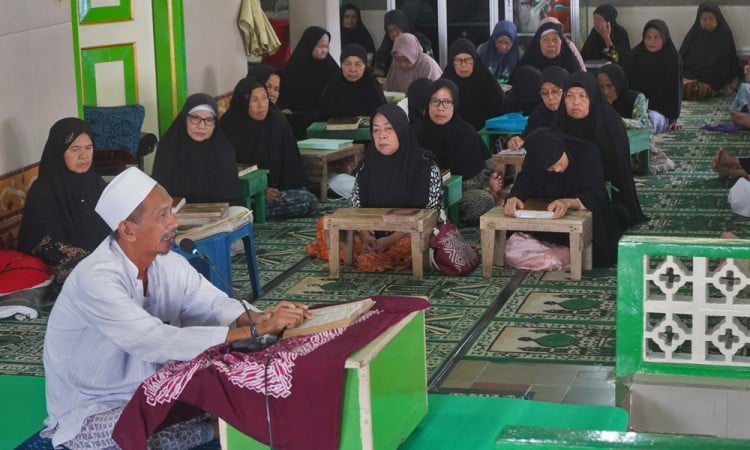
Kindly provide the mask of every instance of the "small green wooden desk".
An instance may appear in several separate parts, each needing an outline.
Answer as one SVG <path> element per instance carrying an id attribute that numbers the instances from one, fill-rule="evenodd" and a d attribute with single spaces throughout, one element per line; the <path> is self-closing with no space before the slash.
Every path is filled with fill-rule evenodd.
<path id="1" fill-rule="evenodd" d="M 646 128 L 638 129 L 632 128 L 627 130 L 631 156 L 640 153 L 641 165 L 641 171 L 643 175 L 650 175 L 650 148 L 651 128 Z"/>
<path id="2" fill-rule="evenodd" d="M 360 127 L 354 130 L 339 130 L 331 131 L 325 129 L 326 123 L 324 122 L 314 122 L 306 129 L 306 138 L 321 138 L 344 139 L 350 139 L 356 142 L 368 142 L 372 140 L 369 127 Z"/>
<path id="3" fill-rule="evenodd" d="M 493 140 L 500 136 L 505 136 L 518 135 L 522 133 L 522 131 L 499 130 L 482 128 L 478 132 L 481 138 L 489 150 L 491 154 L 497 153 L 498 149 L 497 149 Z"/>
<path id="4" fill-rule="evenodd" d="M 258 169 L 239 177 L 240 191 L 241 197 L 245 199 L 246 207 L 253 211 L 253 223 L 266 223 L 265 192 L 268 186 L 267 181 L 267 175 L 270 171 L 266 169 Z"/>
<path id="5" fill-rule="evenodd" d="M 449 179 L 443 182 L 443 194 L 447 217 L 451 223 L 458 225 L 459 221 L 459 203 L 462 198 L 462 176 L 458 175 L 452 175 Z"/>

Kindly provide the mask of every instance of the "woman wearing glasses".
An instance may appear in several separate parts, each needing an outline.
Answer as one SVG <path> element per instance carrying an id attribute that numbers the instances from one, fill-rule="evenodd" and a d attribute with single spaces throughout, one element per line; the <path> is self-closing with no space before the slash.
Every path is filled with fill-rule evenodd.
<path id="1" fill-rule="evenodd" d="M 452 81 L 443 78 L 433 82 L 427 108 L 428 112 L 427 117 L 415 125 L 415 131 L 420 145 L 433 152 L 441 169 L 449 169 L 453 175 L 461 175 L 463 179 L 462 187 L 463 195 L 459 205 L 459 217 L 464 222 L 473 224 L 478 222 L 480 216 L 493 207 L 501 198 L 502 180 L 495 171 L 486 167 L 492 167 L 489 151 L 474 128 L 459 116 L 457 109 L 459 102 L 459 90 Z"/>
<path id="2" fill-rule="evenodd" d="M 530 65 L 535 67 L 541 71 L 550 66 L 559 66 L 564 68 L 570 73 L 578 72 L 585 69 L 579 62 L 575 55 L 568 46 L 561 25 L 552 22 L 548 22 L 541 25 L 537 30 L 527 50 L 519 61 L 517 67 L 525 65 Z M 511 76 L 511 81 L 516 77 Z"/>
<path id="3" fill-rule="evenodd" d="M 181 111 L 162 138 L 156 153 L 152 175 L 171 195 L 185 198 L 189 203 L 206 202 L 227 202 L 231 204 L 240 204 L 239 185 L 234 151 L 230 142 L 221 129 L 217 129 L 217 105 L 213 97 L 207 94 L 192 94 L 186 101 Z"/>
<path id="4" fill-rule="evenodd" d="M 459 38 L 451 44 L 448 50 L 448 59 L 449 63 L 446 67 L 442 77 L 451 80 L 456 84 L 462 100 L 457 110 L 461 117 L 478 130 L 484 127 L 486 120 L 502 114 L 504 94 L 500 86 L 480 58 L 471 41 L 465 38 Z"/>
<path id="5" fill-rule="evenodd" d="M 515 150 L 525 147 L 525 137 L 537 128 L 551 126 L 555 112 L 558 110 L 562 100 L 563 90 L 569 76 L 568 72 L 563 68 L 556 66 L 551 66 L 542 71 L 539 77 L 539 95 L 542 99 L 542 103 L 536 106 L 530 115 L 523 133 L 519 136 L 515 136 L 510 139 L 507 144 L 508 148 Z"/>

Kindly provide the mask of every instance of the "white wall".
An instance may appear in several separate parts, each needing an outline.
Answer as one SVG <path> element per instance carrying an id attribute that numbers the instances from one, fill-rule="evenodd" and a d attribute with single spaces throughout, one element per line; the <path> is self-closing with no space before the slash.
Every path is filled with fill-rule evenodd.
<path id="1" fill-rule="evenodd" d="M 340 43 L 339 0 L 317 0 L 313 1 L 309 0 L 289 0 L 289 7 L 290 38 L 291 46 L 291 51 L 293 51 L 302 34 L 307 27 L 315 25 L 320 26 L 329 31 L 331 38 L 329 52 L 338 64 L 341 48 Z"/>
<path id="2" fill-rule="evenodd" d="M 0 5 L 0 90 L 2 94 L 2 108 L 0 112 L 0 175 L 39 161 L 51 125 L 62 117 L 77 116 L 77 107 L 70 14 L 70 0 L 1 0 Z"/>
<path id="3" fill-rule="evenodd" d="M 244 51 L 242 37 L 237 24 L 240 0 L 207 1 L 203 0 L 184 0 L 184 13 L 188 94 L 202 92 L 214 95 L 232 91 L 237 82 L 247 74 L 247 57 Z"/>

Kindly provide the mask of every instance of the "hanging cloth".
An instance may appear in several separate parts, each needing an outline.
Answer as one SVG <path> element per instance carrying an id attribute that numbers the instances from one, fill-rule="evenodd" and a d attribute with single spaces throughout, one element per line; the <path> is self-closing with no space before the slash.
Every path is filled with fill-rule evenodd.
<path id="1" fill-rule="evenodd" d="M 267 17 L 263 11 L 259 0 L 242 0 L 239 13 L 238 22 L 238 26 L 242 35 L 244 44 L 244 49 L 247 56 L 262 56 L 268 54 L 273 54 L 281 47 L 281 43 Z"/>

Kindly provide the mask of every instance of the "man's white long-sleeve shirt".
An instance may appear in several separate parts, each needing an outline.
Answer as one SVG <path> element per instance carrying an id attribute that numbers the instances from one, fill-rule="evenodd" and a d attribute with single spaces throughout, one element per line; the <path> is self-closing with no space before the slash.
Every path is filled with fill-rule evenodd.
<path id="1" fill-rule="evenodd" d="M 79 263 L 69 276 L 51 312 L 45 337 L 44 360 L 48 417 L 45 423 L 49 429 L 54 429 L 53 445 L 60 445 L 78 434 L 86 417 L 126 405 L 141 382 L 170 360 L 190 360 L 207 348 L 225 341 L 229 327 L 244 310 L 239 301 L 232 299 L 205 279 L 181 256 L 175 253 L 157 256 L 147 270 L 147 296 L 144 295 L 143 282 L 137 279 L 138 269 L 125 255 L 116 241 L 108 237 L 86 258 Z"/>

